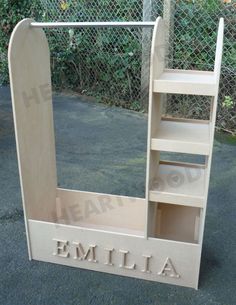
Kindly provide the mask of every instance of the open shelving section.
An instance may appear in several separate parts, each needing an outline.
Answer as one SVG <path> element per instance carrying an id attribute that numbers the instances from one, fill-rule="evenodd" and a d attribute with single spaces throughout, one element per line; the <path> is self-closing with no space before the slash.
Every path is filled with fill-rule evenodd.
<path id="1" fill-rule="evenodd" d="M 197 268 L 199 271 L 205 218 L 211 165 L 218 95 L 223 43 L 224 22 L 222 18 L 219 24 L 214 71 L 194 71 L 166 69 L 165 64 L 165 56 L 163 48 L 165 44 L 165 25 L 162 19 L 159 19 L 154 29 L 151 54 L 150 88 L 149 105 L 148 146 L 147 171 L 146 189 L 147 193 L 147 224 L 146 237 L 175 241 L 180 241 L 200 248 Z M 209 120 L 200 120 L 168 117 L 163 115 L 163 102 L 165 94 L 176 94 L 206 96 L 211 98 L 211 106 L 209 112 Z M 164 161 L 161 157 L 162 152 L 178 154 L 190 154 L 204 157 L 204 164 L 183 162 Z"/>

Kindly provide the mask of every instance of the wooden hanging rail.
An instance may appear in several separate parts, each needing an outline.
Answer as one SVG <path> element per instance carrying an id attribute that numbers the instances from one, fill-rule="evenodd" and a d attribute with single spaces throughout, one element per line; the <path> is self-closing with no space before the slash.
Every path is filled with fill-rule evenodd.
<path id="1" fill-rule="evenodd" d="M 29 26 L 36 28 L 92 28 L 107 28 L 109 27 L 113 28 L 117 27 L 122 28 L 132 28 L 143 27 L 143 28 L 147 27 L 151 27 L 151 28 L 155 26 L 155 22 L 32 22 Z"/>

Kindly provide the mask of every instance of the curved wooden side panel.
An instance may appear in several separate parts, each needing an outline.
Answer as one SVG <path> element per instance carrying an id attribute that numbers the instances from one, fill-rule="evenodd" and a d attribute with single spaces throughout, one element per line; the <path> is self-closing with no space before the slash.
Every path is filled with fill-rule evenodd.
<path id="1" fill-rule="evenodd" d="M 30 25 L 31 19 L 23 19 L 15 28 L 11 37 L 9 49 L 9 65 L 11 89 L 16 139 L 23 202 L 26 218 L 46 220 L 51 219 L 51 215 L 55 209 L 57 180 L 56 175 L 55 147 L 52 104 L 51 76 L 50 69 L 50 58 L 47 40 L 43 30 L 31 28 Z"/>
<path id="2" fill-rule="evenodd" d="M 151 69 L 150 74 L 151 79 L 150 80 L 152 81 L 157 78 L 162 74 L 165 67 L 165 51 L 166 47 L 165 32 L 165 25 L 163 19 L 160 17 L 158 17 L 153 31 L 153 36 L 152 40 L 151 53 L 150 65 Z"/>

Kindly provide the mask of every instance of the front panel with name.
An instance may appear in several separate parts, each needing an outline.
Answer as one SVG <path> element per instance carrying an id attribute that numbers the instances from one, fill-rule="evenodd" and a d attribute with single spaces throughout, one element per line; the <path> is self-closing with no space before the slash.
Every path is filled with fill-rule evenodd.
<path id="1" fill-rule="evenodd" d="M 199 262 L 201 249 L 199 245 L 151 238 L 147 239 L 139 236 L 133 236 L 78 227 L 31 220 L 29 220 L 29 227 L 31 239 L 31 244 L 32 258 L 38 260 L 82 268 L 149 280 L 173 284 L 197 288 L 199 269 Z"/>

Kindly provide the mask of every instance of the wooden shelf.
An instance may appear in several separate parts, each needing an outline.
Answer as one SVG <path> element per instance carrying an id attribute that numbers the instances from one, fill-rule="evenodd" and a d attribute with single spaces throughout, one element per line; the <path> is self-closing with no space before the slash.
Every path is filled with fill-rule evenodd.
<path id="1" fill-rule="evenodd" d="M 156 133 L 155 138 L 151 138 L 151 149 L 153 150 L 173 152 L 186 153 L 204 155 L 209 155 L 210 149 L 210 128 L 209 121 L 181 119 L 163 118 L 160 123 L 158 130 Z"/>
<path id="2" fill-rule="evenodd" d="M 156 178 L 151 182 L 149 196 L 149 201 L 154 202 L 162 202 L 174 204 L 190 206 L 197 207 L 204 207 L 205 189 L 205 173 L 206 169 L 204 165 L 185 163 L 162 161 L 159 166 L 158 172 Z"/>
<path id="3" fill-rule="evenodd" d="M 156 79 L 154 81 L 153 87 L 153 91 L 159 93 L 168 93 L 197 95 L 216 96 L 217 92 L 218 85 L 216 76 L 214 72 L 203 71 L 181 70 L 164 69 L 160 76 Z"/>

